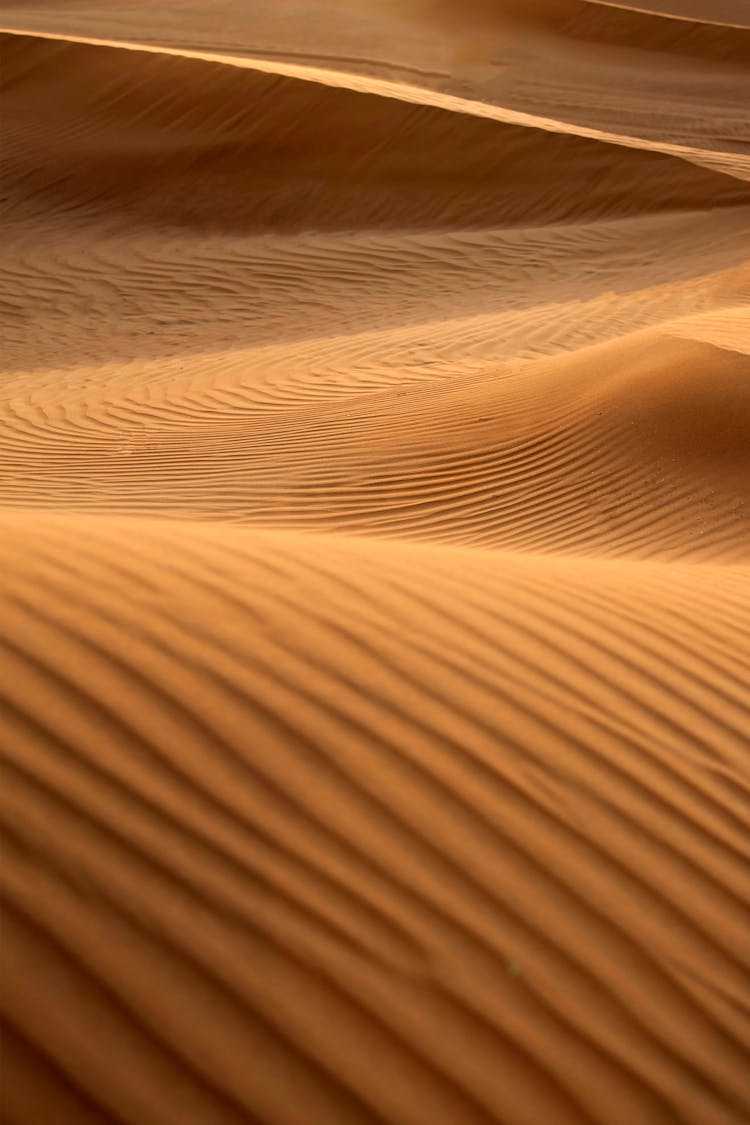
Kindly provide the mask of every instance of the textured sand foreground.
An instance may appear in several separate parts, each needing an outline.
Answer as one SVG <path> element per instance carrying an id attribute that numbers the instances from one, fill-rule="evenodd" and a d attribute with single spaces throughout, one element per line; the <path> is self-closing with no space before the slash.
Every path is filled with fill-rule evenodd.
<path id="1" fill-rule="evenodd" d="M 531 0 L 98 3 L 5 3 L 0 19 L 4 237 L 0 292 L 4 337 L 0 406 L 0 739 L 3 762 L 3 1122 L 141 1125 L 743 1125 L 750 1116 L 750 26 L 741 0 Z"/>

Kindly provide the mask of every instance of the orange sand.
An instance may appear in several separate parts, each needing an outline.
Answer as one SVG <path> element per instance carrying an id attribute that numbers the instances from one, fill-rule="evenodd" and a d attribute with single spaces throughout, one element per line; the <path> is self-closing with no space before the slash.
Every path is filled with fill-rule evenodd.
<path id="1" fill-rule="evenodd" d="M 14 1125 L 743 1125 L 750 1117 L 750 81 L 750 17 L 742 0 L 403 0 L 18 2 L 2 8 L 3 377 L 0 386 L 0 741 L 3 759 L 3 1017 L 5 1081 L 2 1121 Z"/>

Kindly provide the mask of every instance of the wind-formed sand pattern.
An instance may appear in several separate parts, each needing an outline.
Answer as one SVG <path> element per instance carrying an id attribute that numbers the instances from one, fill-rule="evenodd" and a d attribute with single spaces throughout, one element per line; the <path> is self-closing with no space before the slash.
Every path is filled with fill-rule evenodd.
<path id="1" fill-rule="evenodd" d="M 744 0 L 405 0 L 19 1 L 2 6 L 2 380 L 0 384 L 0 740 L 4 764 L 4 1108 L 7 1125 L 744 1125 L 750 1114 L 750 12 Z"/>

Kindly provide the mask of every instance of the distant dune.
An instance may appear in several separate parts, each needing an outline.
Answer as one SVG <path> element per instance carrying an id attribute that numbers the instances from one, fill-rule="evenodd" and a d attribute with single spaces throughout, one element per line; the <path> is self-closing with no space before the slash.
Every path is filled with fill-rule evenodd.
<path id="1" fill-rule="evenodd" d="M 60 3 L 15 2 L 0 14 L 3 377 L 0 383 L 0 681 L 3 822 L 4 1123 L 76 1125 L 744 1125 L 750 1109 L 750 21 L 741 0 L 482 0 Z"/>

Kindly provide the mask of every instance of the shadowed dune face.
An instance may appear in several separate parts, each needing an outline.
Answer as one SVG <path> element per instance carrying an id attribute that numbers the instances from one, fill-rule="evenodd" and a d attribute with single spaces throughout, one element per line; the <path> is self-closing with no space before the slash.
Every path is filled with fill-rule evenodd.
<path id="1" fill-rule="evenodd" d="M 745 111 L 750 40 L 749 23 L 726 26 L 707 23 L 697 11 L 687 21 L 635 11 L 629 5 L 613 7 L 583 0 L 500 0 L 496 3 L 413 0 L 393 5 L 353 0 L 287 0 L 283 2 L 224 0 L 185 8 L 183 0 L 170 0 L 155 7 L 147 0 L 131 0 L 126 6 L 110 0 L 94 7 L 77 0 L 72 4 L 33 3 L 8 10 L 7 27 L 47 34 L 150 45 L 152 49 L 218 55 L 225 61 L 273 60 L 272 73 L 288 73 L 300 64 L 320 66 L 334 74 L 317 73 L 317 80 L 360 89 L 364 80 L 377 76 L 389 85 L 377 91 L 418 104 L 448 105 L 446 92 L 458 99 L 449 106 L 474 115 L 529 125 L 534 117 L 548 130 L 619 140 L 636 148 L 666 149 L 724 173 L 750 180 L 750 135 Z M 708 20 L 717 5 L 704 3 Z"/>
<path id="2" fill-rule="evenodd" d="M 6 226 L 0 289 L 5 344 L 0 392 L 0 737 L 4 985 L 0 1013 L 7 1071 L 3 1120 L 20 1125 L 744 1125 L 750 1113 L 750 834 L 750 312 L 747 22 L 737 1 L 403 0 L 38 3 L 5 4 L 0 96 Z"/>
<path id="3" fill-rule="evenodd" d="M 42 222 L 52 209 L 98 213 L 113 224 L 188 225 L 202 231 L 248 232 L 367 228 L 425 229 L 530 225 L 703 207 L 708 197 L 715 208 L 750 202 L 748 184 L 653 152 L 610 146 L 588 139 L 466 117 L 460 147 L 455 144 L 456 113 L 203 61 L 20 37 L 5 37 L 2 99 L 7 130 L 5 176 L 22 216 L 30 208 Z"/>

